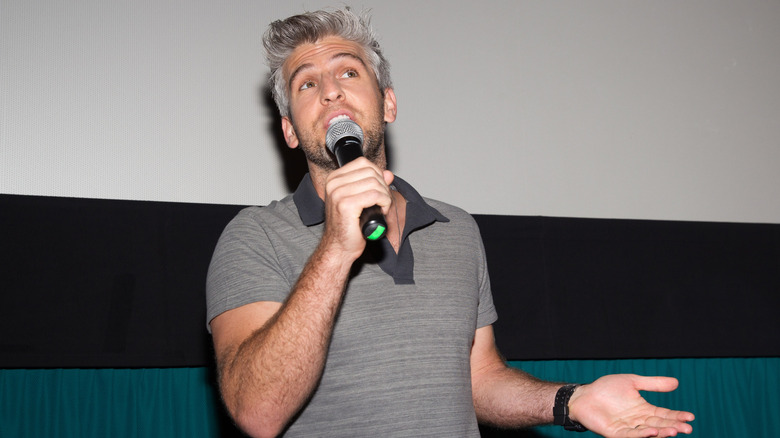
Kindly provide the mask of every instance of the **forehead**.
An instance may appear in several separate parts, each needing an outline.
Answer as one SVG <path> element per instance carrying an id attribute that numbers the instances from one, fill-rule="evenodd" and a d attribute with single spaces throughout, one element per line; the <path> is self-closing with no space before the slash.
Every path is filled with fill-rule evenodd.
<path id="1" fill-rule="evenodd" d="M 366 64 L 365 55 L 362 46 L 354 42 L 335 36 L 329 36 L 312 43 L 305 43 L 298 46 L 296 48 L 285 61 L 283 69 L 285 81 L 289 82 L 291 75 L 303 68 L 311 67 L 348 55 L 361 60 L 363 64 Z"/>

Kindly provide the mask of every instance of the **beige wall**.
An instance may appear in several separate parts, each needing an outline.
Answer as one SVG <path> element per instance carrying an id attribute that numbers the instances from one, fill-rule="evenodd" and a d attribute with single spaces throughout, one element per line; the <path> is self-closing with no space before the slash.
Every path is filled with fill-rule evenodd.
<path id="1" fill-rule="evenodd" d="M 485 2 L 445 1 L 352 1 L 354 8 L 370 7 L 393 71 L 400 116 L 390 129 L 392 168 L 428 195 L 462 206 L 472 213 L 760 222 L 780 221 L 780 1 L 508 1 Z M 258 95 L 267 71 L 261 59 L 260 35 L 269 21 L 324 4 L 318 2 L 236 1 L 110 1 L 0 0 L 0 189 L 1 193 L 216 203 L 264 204 L 288 192 L 271 115 Z"/>

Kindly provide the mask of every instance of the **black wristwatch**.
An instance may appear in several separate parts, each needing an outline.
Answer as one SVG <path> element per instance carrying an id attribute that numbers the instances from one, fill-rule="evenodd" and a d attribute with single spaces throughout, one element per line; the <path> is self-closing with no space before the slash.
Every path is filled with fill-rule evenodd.
<path id="1" fill-rule="evenodd" d="M 553 410 L 554 418 L 554 425 L 558 425 L 563 426 L 565 430 L 581 432 L 589 430 L 581 424 L 570 419 L 568 403 L 571 396 L 575 390 L 580 385 L 576 384 L 569 384 L 563 386 L 557 391 Z"/>

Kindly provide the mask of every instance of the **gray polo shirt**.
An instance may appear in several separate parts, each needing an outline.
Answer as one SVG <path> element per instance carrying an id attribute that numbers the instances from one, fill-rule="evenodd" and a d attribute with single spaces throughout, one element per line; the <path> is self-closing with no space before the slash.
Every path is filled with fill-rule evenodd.
<path id="1" fill-rule="evenodd" d="M 336 323 L 322 379 L 312 398 L 289 428 L 285 436 L 479 436 L 472 400 L 469 358 L 475 329 L 494 323 L 497 317 L 492 298 L 484 251 L 478 228 L 472 217 L 461 209 L 421 196 L 408 184 L 397 176 L 393 186 L 407 199 L 407 215 L 402 245 L 397 256 L 385 239 L 370 245 L 354 267 Z M 307 175 L 295 193 L 265 207 L 252 207 L 242 210 L 226 228 L 217 245 L 209 270 L 207 285 L 207 321 L 225 311 L 256 301 L 284 301 L 322 235 L 324 206 Z"/>

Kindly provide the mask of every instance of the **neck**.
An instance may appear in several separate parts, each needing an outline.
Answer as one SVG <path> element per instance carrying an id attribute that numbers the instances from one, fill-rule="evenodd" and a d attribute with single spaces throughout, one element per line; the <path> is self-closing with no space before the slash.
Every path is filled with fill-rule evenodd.
<path id="1" fill-rule="evenodd" d="M 331 173 L 310 164 L 309 167 L 309 173 L 314 187 L 319 197 L 323 200 L 325 199 L 325 185 L 328 175 Z"/>

